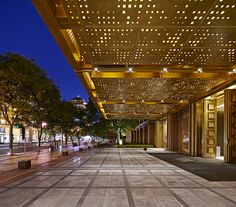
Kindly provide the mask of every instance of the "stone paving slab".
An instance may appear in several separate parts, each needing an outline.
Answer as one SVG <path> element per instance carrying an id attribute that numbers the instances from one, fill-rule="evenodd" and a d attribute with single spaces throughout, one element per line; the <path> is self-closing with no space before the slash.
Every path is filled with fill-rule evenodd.
<path id="1" fill-rule="evenodd" d="M 137 149 L 126 149 L 107 148 L 103 149 L 94 149 L 81 154 L 80 157 L 75 157 L 57 164 L 57 166 L 40 169 L 32 175 L 23 178 L 0 188 L 0 206 L 16 207 L 46 207 L 64 207 L 94 207 L 143 207 L 148 206 L 175 207 L 187 206 L 200 207 L 227 207 L 236 206 L 236 182 L 211 182 L 182 169 L 149 155 L 141 150 Z"/>
<path id="2" fill-rule="evenodd" d="M 225 163 L 223 160 L 217 159 L 198 157 L 194 157 L 192 156 L 179 153 L 171 153 L 167 151 L 168 152 L 162 153 L 158 153 L 154 151 L 149 151 L 149 154 L 158 158 L 166 162 L 168 162 L 178 167 L 195 174 L 200 176 L 208 180 L 215 181 L 236 181 L 236 163 Z"/>

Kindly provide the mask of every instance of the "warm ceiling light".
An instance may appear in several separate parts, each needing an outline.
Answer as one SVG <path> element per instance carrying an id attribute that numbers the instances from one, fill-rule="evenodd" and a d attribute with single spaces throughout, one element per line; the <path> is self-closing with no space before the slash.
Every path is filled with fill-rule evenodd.
<path id="1" fill-rule="evenodd" d="M 203 71 L 203 69 L 202 68 L 198 68 L 197 71 L 198 73 L 202 73 Z"/>
<path id="2" fill-rule="evenodd" d="M 236 72 L 236 68 L 232 69 L 234 70 L 228 72 L 229 75 L 235 74 Z"/>
<path id="3" fill-rule="evenodd" d="M 95 72 L 98 72 L 98 68 L 96 66 L 94 69 Z"/>
<path id="4" fill-rule="evenodd" d="M 142 100 L 141 103 L 144 103 L 144 100 Z"/>
<path id="5" fill-rule="evenodd" d="M 180 103 L 183 103 L 183 100 L 180 100 Z"/>
<path id="6" fill-rule="evenodd" d="M 167 72 L 168 70 L 167 66 L 166 68 L 165 66 L 163 69 L 163 72 Z"/>
<path id="7" fill-rule="evenodd" d="M 133 72 L 133 68 L 131 67 L 129 67 L 128 70 L 129 72 Z"/>
<path id="8" fill-rule="evenodd" d="M 124 103 L 125 103 L 125 100 L 121 101 Z"/>
<path id="9" fill-rule="evenodd" d="M 164 103 L 164 100 L 161 100 L 161 103 Z"/>

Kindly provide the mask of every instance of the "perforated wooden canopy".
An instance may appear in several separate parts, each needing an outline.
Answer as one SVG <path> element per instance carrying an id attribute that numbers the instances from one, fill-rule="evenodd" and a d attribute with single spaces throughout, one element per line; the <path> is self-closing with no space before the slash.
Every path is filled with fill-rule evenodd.
<path id="1" fill-rule="evenodd" d="M 236 65 L 235 55 L 236 45 L 236 0 L 39 0 L 33 0 L 34 4 L 70 63 L 103 115 L 108 118 L 158 119 L 170 111 L 183 106 L 199 98 L 204 97 L 231 84 L 235 81 Z"/>

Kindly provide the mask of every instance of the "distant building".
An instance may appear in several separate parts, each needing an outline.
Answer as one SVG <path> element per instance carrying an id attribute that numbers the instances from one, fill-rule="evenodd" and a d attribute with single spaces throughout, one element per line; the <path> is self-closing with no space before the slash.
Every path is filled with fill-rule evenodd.
<path id="1" fill-rule="evenodd" d="M 7 123 L 6 121 L 0 113 L 0 144 L 5 143 L 9 143 L 9 133 L 10 127 Z M 25 129 L 25 133 L 26 141 L 29 142 L 36 142 L 37 140 L 37 131 L 35 128 L 31 127 L 26 127 Z M 21 143 L 25 141 L 22 138 L 21 131 L 22 129 L 16 124 L 13 128 L 13 135 L 14 139 L 13 142 L 16 143 Z"/>
<path id="2" fill-rule="evenodd" d="M 85 109 L 86 108 L 86 104 L 88 104 L 84 101 L 86 100 L 84 100 L 78 96 L 78 97 L 70 99 L 69 101 L 75 105 L 77 107 L 75 108 L 81 109 Z"/>

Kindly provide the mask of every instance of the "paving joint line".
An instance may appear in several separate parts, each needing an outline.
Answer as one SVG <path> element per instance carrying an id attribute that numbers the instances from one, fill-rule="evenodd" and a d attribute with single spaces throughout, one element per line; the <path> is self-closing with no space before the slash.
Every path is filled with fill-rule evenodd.
<path id="1" fill-rule="evenodd" d="M 6 192 L 14 188 L 17 188 L 19 185 L 24 184 L 24 183 L 29 181 L 35 177 L 39 176 L 35 174 L 37 173 L 33 174 L 35 175 L 29 175 L 26 180 L 24 180 L 21 182 L 17 184 L 7 187 L 7 186 L 12 184 L 19 181 L 17 181 L 17 180 L 13 182 L 8 184 L 5 186 L 3 186 L 3 188 L 7 188 L 6 189 L 0 192 L 1 193 Z M 24 179 L 23 177 L 22 179 Z"/>
<path id="2" fill-rule="evenodd" d="M 190 206 L 181 198 L 175 193 L 170 189 L 171 188 L 167 186 L 162 182 L 161 178 L 160 180 L 158 179 L 157 178 L 151 171 L 152 170 L 148 170 L 148 172 L 150 172 L 152 176 L 153 174 L 154 179 L 156 179 L 159 183 L 160 181 L 160 184 L 164 186 L 164 188 L 168 190 L 170 193 L 170 194 L 174 196 L 174 198 L 176 198 L 183 206 L 188 207 Z"/>
<path id="3" fill-rule="evenodd" d="M 47 192 L 56 186 L 59 182 L 63 180 L 68 176 L 74 172 L 74 170 L 71 171 L 71 172 L 66 175 L 63 176 L 57 181 L 52 185 L 49 187 L 45 187 L 45 190 L 43 191 L 32 199 L 23 205 L 22 207 L 27 207 L 33 203 L 35 201 L 42 196 Z"/>
<path id="4" fill-rule="evenodd" d="M 100 167 L 79 167 L 83 165 L 95 156 L 96 154 L 89 153 L 89 158 L 84 161 L 80 166 L 71 168 L 67 167 L 61 168 L 56 166 L 51 168 L 44 169 L 44 171 L 39 174 L 36 173 L 32 175 L 29 175 L 29 178 L 17 184 L 10 187 L 11 188 L 4 189 L 1 193 L 9 190 L 15 188 L 20 188 L 24 189 L 29 188 L 42 189 L 46 189 L 23 205 L 23 207 L 26 207 L 30 205 L 35 201 L 42 196 L 52 188 L 59 188 L 64 189 L 68 188 L 77 189 L 85 189 L 77 203 L 77 207 L 81 207 L 83 204 L 91 188 L 98 189 L 102 187 L 92 187 L 93 183 L 94 183 L 97 176 L 108 176 L 106 175 L 98 175 L 100 170 L 108 170 L 106 169 L 113 170 L 122 170 L 122 175 L 115 175 L 119 177 L 123 176 L 124 179 L 126 192 L 128 197 L 128 201 L 131 207 L 135 207 L 134 200 L 131 190 L 133 188 L 139 188 L 141 187 L 130 187 L 128 181 L 128 177 L 125 172 L 126 168 L 128 170 L 132 169 L 135 170 L 141 170 L 146 169 L 154 178 L 164 186 L 156 187 L 143 187 L 141 188 L 159 189 L 167 189 L 174 198 L 178 200 L 181 204 L 185 206 L 190 206 L 172 190 L 177 189 L 206 189 L 215 194 L 226 201 L 232 204 L 236 204 L 236 202 L 217 192 L 212 189 L 217 188 L 223 189 L 226 188 L 231 188 L 236 189 L 236 186 L 216 186 L 208 187 L 194 180 L 194 177 L 189 177 L 174 170 L 179 169 L 184 170 L 179 167 L 157 167 L 159 166 L 146 167 L 139 161 L 139 157 L 135 157 L 135 150 L 133 154 L 131 154 L 128 149 L 126 153 L 131 155 L 130 158 L 136 160 L 144 167 L 124 167 L 123 162 L 121 158 L 121 150 L 115 151 L 109 151 L 103 150 L 106 155 L 98 158 L 103 158 L 102 162 L 100 163 Z M 200 186 L 190 187 L 192 186 L 168 187 L 152 173 L 151 170 L 172 170 L 181 175 L 177 175 L 177 176 L 181 176 Z M 91 175 L 92 179 L 87 187 L 55 187 L 59 182 L 69 176 L 77 176 L 75 175 L 71 175 L 74 171 L 79 169 L 80 170 L 96 170 L 95 175 Z M 64 170 L 64 169 L 72 171 L 63 176 L 57 181 L 49 187 L 21 187 L 19 186 L 31 180 L 38 176 L 47 176 L 42 174 L 46 172 L 50 172 L 52 170 Z M 119 157 L 121 167 L 108 167 L 110 166 L 105 167 L 103 166 L 106 160 L 112 164 L 114 160 L 117 161 L 117 154 Z M 141 158 L 143 161 L 148 154 L 141 152 L 138 153 L 144 155 Z M 119 186 L 114 186 L 110 187 L 105 187 L 106 189 L 113 188 L 124 188 Z M 154 157 L 153 161 L 157 161 L 155 160 L 159 159 Z M 204 180 L 210 183 L 212 182 L 202 178 Z M 66 163 L 71 162 L 73 158 L 72 158 Z M 145 175 L 138 175 L 141 177 L 145 177 Z M 58 175 L 48 175 L 51 176 L 60 176 Z M 168 174 L 162 176 L 168 177 Z M 84 175 L 77 175 L 80 176 L 86 176 Z M 170 176 L 174 176 L 176 175 L 169 175 Z M 190 171 L 185 170 L 186 172 Z"/>
<path id="5" fill-rule="evenodd" d="M 200 186 L 198 188 L 210 190 L 209 191 L 216 194 L 221 197 L 222 197 L 228 201 L 232 203 L 236 204 L 236 201 L 231 200 L 231 199 L 226 197 L 226 196 L 219 194 L 221 193 L 215 192 L 215 191 L 211 189 L 211 187 L 204 186 L 203 184 L 197 182 L 191 178 L 187 177 L 183 175 L 182 176 L 188 179 L 198 185 Z M 173 192 L 170 188 L 174 188 L 172 187 L 170 187 L 166 186 L 166 187 L 177 196 L 174 197 L 178 196 L 178 195 Z M 211 181 L 205 180 L 207 179 L 201 178 L 204 180 L 208 182 L 212 182 Z M 197 187 L 190 187 L 188 188 L 194 189 Z M 163 182 L 160 180 L 161 183 L 165 186 Z M 182 188 L 186 188 L 184 185 L 183 187 L 179 187 Z M 185 170 L 183 169 L 179 167 L 180 169 Z M 184 170 L 188 172 L 190 171 Z M 194 175 L 196 174 L 191 173 Z M 150 173 L 152 173 L 151 170 Z M 154 177 L 157 179 L 155 176 Z M 182 200 L 179 196 L 178 199 L 179 197 Z"/>
<path id="6" fill-rule="evenodd" d="M 236 204 L 236 201 L 233 200 L 225 196 L 224 195 L 217 192 L 212 189 L 215 188 L 222 188 L 220 189 L 229 188 L 235 188 L 236 190 L 236 187 L 219 186 L 212 187 L 208 187 L 202 184 L 197 182 L 190 178 L 188 179 L 190 179 L 196 183 L 201 186 L 201 188 L 207 189 L 208 190 L 213 193 L 218 195 L 218 196 L 222 197 L 232 203 Z M 204 180 L 210 183 L 212 182 L 205 179 L 201 178 Z"/>
<path id="7" fill-rule="evenodd" d="M 145 167 L 139 160 L 140 159 L 138 159 L 133 155 L 131 154 L 129 150 L 127 150 L 128 152 L 131 156 L 132 157 L 139 163 L 140 163 L 142 167 L 140 168 Z M 137 151 L 138 151 L 138 150 L 137 149 Z"/>
<path id="8" fill-rule="evenodd" d="M 121 154 L 120 149 L 118 149 L 119 157 L 121 167 L 124 167 L 123 162 L 121 158 Z"/>
<path id="9" fill-rule="evenodd" d="M 33 174 L 34 175 L 28 175 L 29 177 L 29 179 L 27 179 L 18 184 L 14 185 L 10 187 L 6 187 L 6 189 L 0 192 L 2 193 L 12 189 L 13 188 L 18 187 L 20 185 L 25 184 L 23 183 L 27 182 L 35 177 L 39 176 L 43 174 L 48 171 L 50 171 L 46 168 L 42 173 L 38 174 L 37 175 L 37 170 L 39 169 L 35 168 L 35 166 L 32 166 L 31 170 Z M 13 183 L 18 181 L 12 181 L 14 182 L 10 182 L 8 185 L 12 184 Z M 57 164 L 55 167 L 49 168 L 52 169 L 56 169 Z M 39 164 L 41 165 L 45 163 L 43 163 Z M 46 163 L 51 161 L 49 161 L 45 162 Z M 73 159 L 72 157 L 70 160 Z M 66 162 L 68 161 L 63 161 Z M 4 185 L 3 187 L 5 188 Z M 30 172 L 29 170 L 28 172 Z M 33 172 L 34 171 L 36 172 Z"/>
<path id="10" fill-rule="evenodd" d="M 127 177 L 124 168 L 122 171 L 123 179 L 124 177 L 125 187 L 126 191 L 129 204 L 129 207 L 135 207 L 135 205 L 131 190 L 128 182 L 128 178 Z"/>
<path id="11" fill-rule="evenodd" d="M 83 157 L 83 155 L 87 154 L 89 152 L 80 152 L 80 154 L 77 154 L 75 155 L 71 158 L 70 159 L 58 164 L 59 165 L 55 165 L 55 167 L 59 167 L 64 165 L 72 161 L 74 159 L 72 158 L 79 157 Z M 79 153 L 79 151 L 75 151 L 77 152 L 74 152 L 74 154 L 77 153 Z M 80 162 L 80 160 L 78 161 L 75 163 Z M 86 161 L 87 160 L 83 161 L 86 162 Z M 80 156 L 81 154 L 82 156 Z"/>
<path id="12" fill-rule="evenodd" d="M 79 200 L 76 205 L 76 207 L 81 207 L 83 204 L 90 190 L 91 189 L 94 182 L 96 178 L 97 175 L 98 177 L 98 173 L 99 171 L 98 169 L 94 176 L 91 180 L 89 184 L 85 189 Z"/>
<path id="13" fill-rule="evenodd" d="M 96 155 L 93 154 L 91 155 L 87 158 L 88 159 L 82 160 L 82 163 L 81 160 L 76 161 L 74 164 L 79 163 L 80 163 L 79 166 L 75 167 L 71 167 L 77 169 L 81 167 L 83 165 L 88 161 L 94 157 Z M 68 163 L 73 161 L 73 157 L 71 160 L 70 158 L 70 161 Z M 64 167 L 67 168 L 69 167 Z M 77 157 L 79 157 L 78 155 Z"/>

